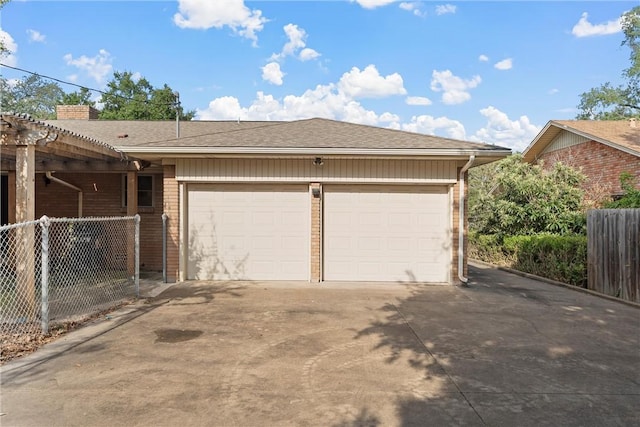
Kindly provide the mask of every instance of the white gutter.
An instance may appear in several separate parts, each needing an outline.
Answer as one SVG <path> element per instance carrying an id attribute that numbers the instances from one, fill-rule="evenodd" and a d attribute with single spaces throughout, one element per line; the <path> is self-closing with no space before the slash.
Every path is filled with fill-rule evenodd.
<path id="1" fill-rule="evenodd" d="M 465 213 L 464 209 L 465 193 L 465 181 L 464 176 L 466 172 L 473 164 L 475 160 L 475 155 L 471 155 L 468 162 L 464 165 L 459 174 L 459 223 L 458 227 L 459 231 L 458 240 L 458 279 L 464 284 L 468 283 L 468 278 L 464 276 L 464 235 Z"/>
<path id="2" fill-rule="evenodd" d="M 54 182 L 58 183 L 74 190 L 78 192 L 78 217 L 82 217 L 83 203 L 83 194 L 82 189 L 53 176 L 51 171 L 47 171 L 45 174 L 48 179 Z"/>

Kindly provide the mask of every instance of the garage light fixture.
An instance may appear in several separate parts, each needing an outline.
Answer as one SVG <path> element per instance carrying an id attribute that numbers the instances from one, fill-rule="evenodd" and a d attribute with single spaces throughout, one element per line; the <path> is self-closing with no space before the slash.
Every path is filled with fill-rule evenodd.
<path id="1" fill-rule="evenodd" d="M 320 157 L 316 157 L 313 162 L 314 165 L 317 166 L 322 166 L 323 164 L 323 159 Z"/>

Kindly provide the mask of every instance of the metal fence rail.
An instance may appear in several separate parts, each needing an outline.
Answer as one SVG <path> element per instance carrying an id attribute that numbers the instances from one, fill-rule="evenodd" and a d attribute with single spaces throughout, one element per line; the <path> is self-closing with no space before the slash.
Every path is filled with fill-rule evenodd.
<path id="1" fill-rule="evenodd" d="M 140 219 L 137 215 L 133 217 L 111 218 L 48 218 L 44 216 L 39 220 L 0 227 L 0 333 L 32 332 L 39 329 L 47 334 L 51 322 L 59 322 L 85 316 L 110 307 L 116 303 L 139 294 L 139 227 Z"/>

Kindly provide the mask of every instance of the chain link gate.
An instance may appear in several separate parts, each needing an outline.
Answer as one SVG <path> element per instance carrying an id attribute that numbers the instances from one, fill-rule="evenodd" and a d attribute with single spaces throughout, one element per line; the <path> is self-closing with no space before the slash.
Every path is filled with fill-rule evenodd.
<path id="1" fill-rule="evenodd" d="M 49 322 L 60 322 L 86 316 L 111 307 L 121 301 L 139 295 L 139 232 L 140 216 L 112 218 L 50 218 L 43 216 L 40 220 L 4 226 L 0 226 L 0 333 L 31 333 L 39 329 L 45 334 L 49 332 Z"/>

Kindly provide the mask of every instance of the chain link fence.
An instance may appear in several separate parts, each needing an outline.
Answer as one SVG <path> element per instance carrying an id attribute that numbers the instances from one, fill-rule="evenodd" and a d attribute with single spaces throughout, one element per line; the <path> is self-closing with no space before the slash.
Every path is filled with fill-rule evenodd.
<path id="1" fill-rule="evenodd" d="M 115 305 L 121 301 L 139 295 L 139 227 L 140 219 L 137 215 L 133 217 L 111 218 L 49 218 L 45 216 L 36 221 L 0 226 L 0 333 L 32 333 L 39 330 L 44 334 L 48 333 L 50 324 L 82 318 Z"/>

